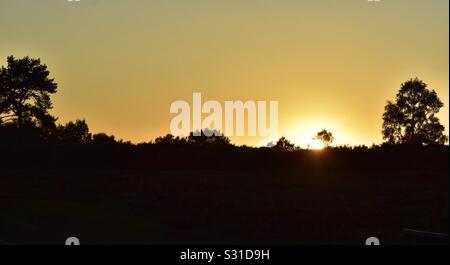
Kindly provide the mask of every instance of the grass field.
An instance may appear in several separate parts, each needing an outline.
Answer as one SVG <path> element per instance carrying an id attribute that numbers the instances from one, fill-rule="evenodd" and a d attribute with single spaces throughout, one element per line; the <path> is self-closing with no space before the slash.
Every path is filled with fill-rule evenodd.
<path id="1" fill-rule="evenodd" d="M 64 244 L 65 239 L 70 236 L 79 237 L 82 244 L 310 244 L 363 244 L 368 236 L 377 236 L 383 244 L 397 244 L 408 243 L 402 235 L 402 229 L 407 228 L 448 233 L 448 171 L 378 171 L 346 171 L 334 172 L 317 170 L 313 172 L 289 171 L 119 171 L 84 170 L 1 170 L 0 175 L 0 241 L 15 244 Z"/>

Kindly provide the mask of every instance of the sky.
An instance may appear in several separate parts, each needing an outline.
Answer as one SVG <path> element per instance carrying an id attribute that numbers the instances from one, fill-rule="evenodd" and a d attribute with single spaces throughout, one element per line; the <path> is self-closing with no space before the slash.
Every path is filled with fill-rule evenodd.
<path id="1" fill-rule="evenodd" d="M 336 145 L 355 145 L 381 143 L 382 112 L 387 100 L 393 100 L 401 84 L 411 78 L 418 77 L 435 90 L 445 105 L 438 116 L 449 134 L 449 0 L 382 0 L 376 3 L 365 0 L 232 0 L 221 1 L 201 0 L 148 0 L 81 0 L 75 3 L 64 0 L 0 0 L 0 65 L 5 65 L 7 56 L 40 58 L 48 67 L 58 86 L 58 92 L 52 96 L 54 107 L 51 113 L 57 117 L 60 124 L 77 119 L 86 119 L 93 133 L 104 132 L 135 143 L 149 141 L 170 131 L 170 121 L 176 115 L 169 112 L 170 104 L 178 99 L 192 102 L 193 92 L 201 92 L 204 100 L 278 101 L 279 134 L 302 146 L 306 146 L 318 131 L 325 128 L 334 134 Z M 261 145 L 272 139 L 242 136 L 230 138 L 235 144 Z"/>

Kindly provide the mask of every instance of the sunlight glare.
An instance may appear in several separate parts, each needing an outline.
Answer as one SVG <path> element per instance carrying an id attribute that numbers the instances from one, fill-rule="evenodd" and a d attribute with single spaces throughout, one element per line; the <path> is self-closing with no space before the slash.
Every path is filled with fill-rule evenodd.
<path id="1" fill-rule="evenodd" d="M 325 146 L 323 142 L 319 140 L 315 140 L 315 139 L 311 141 L 308 146 L 309 146 L 309 149 L 316 150 L 320 150 L 324 148 Z"/>

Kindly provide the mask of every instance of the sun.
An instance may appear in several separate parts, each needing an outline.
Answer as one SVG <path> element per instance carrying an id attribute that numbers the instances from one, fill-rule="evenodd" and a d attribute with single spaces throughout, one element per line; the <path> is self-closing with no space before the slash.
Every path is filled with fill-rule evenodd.
<path id="1" fill-rule="evenodd" d="M 311 149 L 316 150 L 320 150 L 324 148 L 325 148 L 325 144 L 322 141 L 314 139 L 308 144 L 308 148 Z"/>

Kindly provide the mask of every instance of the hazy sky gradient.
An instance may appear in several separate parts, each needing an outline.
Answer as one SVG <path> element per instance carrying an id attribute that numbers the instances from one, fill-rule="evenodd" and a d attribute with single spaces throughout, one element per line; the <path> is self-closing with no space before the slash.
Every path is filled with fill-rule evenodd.
<path id="1" fill-rule="evenodd" d="M 62 122 L 85 117 L 92 132 L 105 132 L 133 142 L 147 141 L 169 132 L 170 119 L 175 115 L 169 113 L 169 106 L 173 101 L 181 99 L 191 101 L 193 92 L 202 92 L 204 99 L 225 100 L 279 100 L 279 132 L 301 145 L 306 145 L 317 131 L 326 127 L 335 134 L 336 144 L 365 144 L 380 143 L 383 108 L 387 100 L 393 99 L 402 82 L 412 77 L 419 77 L 436 90 L 445 106 L 439 115 L 448 135 L 449 121 L 449 55 L 448 0 L 385 0 L 375 3 L 364 0 L 273 0 L 180 1 L 102 0 L 82 0 L 76 3 L 64 0 L 0 0 L 0 64 L 4 66 L 7 55 L 40 57 L 50 70 L 59 85 L 58 93 L 53 96 L 54 108 L 52 112 Z M 231 139 L 237 144 L 258 144 L 266 141 L 262 139 L 239 137 Z"/>

